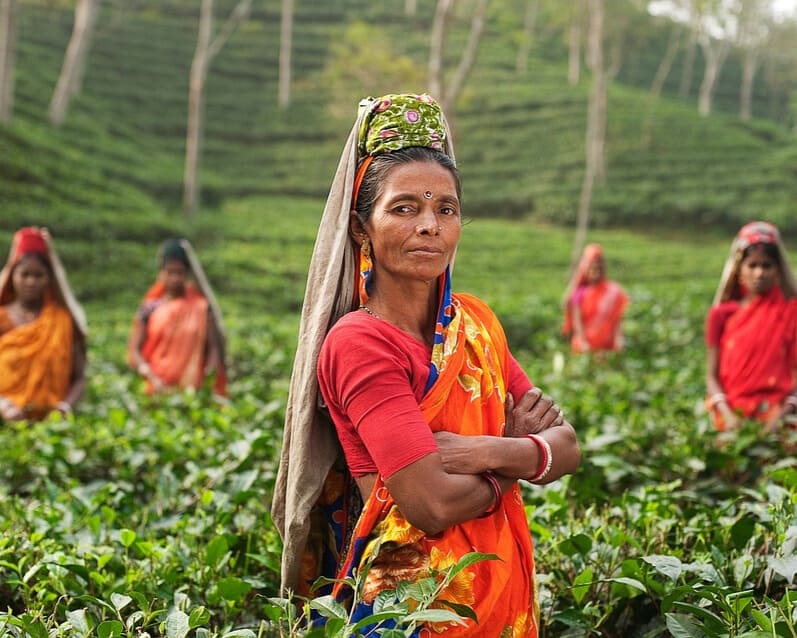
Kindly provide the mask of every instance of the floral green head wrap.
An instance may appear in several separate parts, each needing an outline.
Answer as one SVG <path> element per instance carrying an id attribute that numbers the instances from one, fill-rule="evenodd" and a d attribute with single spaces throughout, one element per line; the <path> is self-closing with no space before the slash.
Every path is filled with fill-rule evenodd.
<path id="1" fill-rule="evenodd" d="M 442 110 L 436 101 L 430 95 L 400 94 L 390 94 L 377 98 L 366 98 L 360 102 L 360 108 L 367 111 L 360 127 L 358 139 L 358 153 L 360 157 L 377 155 L 410 147 L 425 147 L 434 149 L 442 152 L 446 152 L 446 127 Z"/>

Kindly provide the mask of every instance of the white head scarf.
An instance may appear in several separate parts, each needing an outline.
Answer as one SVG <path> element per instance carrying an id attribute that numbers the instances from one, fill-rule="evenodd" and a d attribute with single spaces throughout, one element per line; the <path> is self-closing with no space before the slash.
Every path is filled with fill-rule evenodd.
<path id="1" fill-rule="evenodd" d="M 797 297 L 797 284 L 789 264 L 785 248 L 781 240 L 779 232 L 775 226 L 766 222 L 757 221 L 749 223 L 742 227 L 733 241 L 723 269 L 719 285 L 716 291 L 713 303 L 715 305 L 732 299 L 738 290 L 738 274 L 744 251 L 749 246 L 758 243 L 774 244 L 778 250 L 781 269 L 780 286 L 785 297 Z"/>
<path id="2" fill-rule="evenodd" d="M 337 320 L 351 310 L 356 291 L 355 282 L 355 247 L 349 233 L 353 190 L 358 161 L 358 141 L 363 123 L 371 114 L 370 106 L 379 101 L 368 98 L 360 102 L 358 116 L 350 132 L 342 152 L 321 219 L 309 268 L 285 419 L 284 437 L 271 514 L 284 542 L 281 570 L 282 590 L 294 590 L 298 584 L 302 556 L 310 530 L 310 512 L 317 501 L 328 473 L 341 451 L 333 425 L 326 414 L 319 409 L 320 401 L 317 376 L 317 363 L 322 344 L 327 333 Z M 444 121 L 446 132 L 445 153 L 454 160 L 450 129 Z"/>

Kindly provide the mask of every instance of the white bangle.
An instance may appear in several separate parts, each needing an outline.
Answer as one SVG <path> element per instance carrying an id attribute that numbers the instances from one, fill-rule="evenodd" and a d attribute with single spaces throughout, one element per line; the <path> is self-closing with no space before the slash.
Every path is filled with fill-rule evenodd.
<path id="1" fill-rule="evenodd" d="M 147 362 L 143 361 L 138 365 L 137 369 L 138 373 L 143 376 L 147 376 L 151 373 L 151 369 Z"/>
<path id="2" fill-rule="evenodd" d="M 72 411 L 72 405 L 69 403 L 65 401 L 60 401 L 55 405 L 56 409 L 64 413 L 68 413 Z"/>
<path id="3" fill-rule="evenodd" d="M 720 403 L 727 402 L 727 398 L 725 394 L 720 392 L 714 394 L 709 397 L 708 402 L 708 408 L 712 409 Z"/>
<path id="4" fill-rule="evenodd" d="M 533 483 L 539 483 L 543 481 L 551 471 L 553 460 L 552 450 L 548 441 L 541 436 L 534 434 L 525 435 L 536 444 L 542 453 L 543 458 L 539 459 L 544 465 L 539 471 L 527 480 Z"/>

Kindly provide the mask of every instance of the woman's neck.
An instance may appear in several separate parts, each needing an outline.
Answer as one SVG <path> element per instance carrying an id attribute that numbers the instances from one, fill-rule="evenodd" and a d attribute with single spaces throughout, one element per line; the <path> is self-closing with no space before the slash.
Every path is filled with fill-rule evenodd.
<path id="1" fill-rule="evenodd" d="M 24 313 L 32 313 L 38 315 L 43 307 L 44 301 L 43 299 L 24 301 L 18 298 L 15 302 L 20 310 Z"/>
<path id="2" fill-rule="evenodd" d="M 430 285 L 426 282 L 417 282 L 417 284 L 400 286 L 390 291 L 390 286 L 379 287 L 375 289 L 366 305 L 369 310 L 380 318 L 390 323 L 411 335 L 420 341 L 431 346 L 433 342 L 437 308 L 437 281 Z"/>

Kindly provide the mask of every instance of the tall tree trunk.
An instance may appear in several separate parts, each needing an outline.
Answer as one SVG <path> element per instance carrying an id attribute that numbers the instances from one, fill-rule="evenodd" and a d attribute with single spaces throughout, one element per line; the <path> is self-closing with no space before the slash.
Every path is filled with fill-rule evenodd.
<path id="1" fill-rule="evenodd" d="M 728 51 L 728 46 L 726 41 L 712 41 L 709 37 L 705 37 L 700 43 L 703 50 L 705 59 L 705 66 L 703 78 L 699 89 L 698 110 L 701 116 L 706 117 L 711 113 L 713 95 L 715 90 L 720 71 Z"/>
<path id="2" fill-rule="evenodd" d="M 417 13 L 417 0 L 405 0 L 405 15 L 411 17 L 415 16 Z"/>
<path id="3" fill-rule="evenodd" d="M 60 75 L 52 97 L 49 109 L 49 118 L 54 125 L 59 126 L 64 122 L 71 99 L 80 92 L 93 31 L 99 11 L 99 0 L 78 0 L 75 10 L 75 17 L 73 29 L 70 41 L 68 45 Z"/>
<path id="4" fill-rule="evenodd" d="M 592 78 L 588 109 L 587 127 L 585 144 L 586 150 L 586 163 L 577 216 L 577 225 L 571 257 L 571 270 L 575 268 L 585 244 L 591 208 L 592 199 L 595 182 L 605 177 L 605 161 L 604 157 L 607 109 L 607 83 L 603 57 L 604 0 L 588 0 L 589 16 L 587 60 L 592 74 Z"/>
<path id="5" fill-rule="evenodd" d="M 665 82 L 668 76 L 670 71 L 679 47 L 682 31 L 680 27 L 673 25 L 669 36 L 665 53 L 660 62 L 653 80 L 648 98 L 648 106 L 645 120 L 642 127 L 641 142 L 642 148 L 648 148 L 651 141 L 651 132 L 655 106 L 659 99 Z"/>
<path id="6" fill-rule="evenodd" d="M 758 65 L 757 53 L 753 50 L 746 50 L 744 55 L 743 66 L 742 80 L 740 88 L 740 118 L 745 121 L 751 120 L 752 115 L 752 96 L 754 80 Z"/>
<path id="7" fill-rule="evenodd" d="M 438 0 L 436 8 L 432 27 L 430 44 L 428 85 L 430 94 L 438 100 L 443 100 L 443 79 L 442 74 L 445 33 L 453 5 L 453 0 Z"/>
<path id="8" fill-rule="evenodd" d="M 519 73 L 526 73 L 528 66 L 528 59 L 533 41 L 539 7 L 539 0 L 527 0 L 526 11 L 525 9 L 523 30 L 516 60 L 516 71 Z"/>
<path id="9" fill-rule="evenodd" d="M 580 16 L 575 15 L 569 27 L 568 34 L 568 83 L 572 86 L 579 84 L 580 78 L 581 44 L 581 31 Z"/>
<path id="10" fill-rule="evenodd" d="M 474 64 L 484 28 L 489 0 L 479 0 L 472 20 L 469 38 L 457 68 L 448 87 L 444 90 L 443 103 L 444 112 L 453 112 L 453 107 L 461 92 L 467 77 Z"/>
<path id="11" fill-rule="evenodd" d="M 199 167 L 201 155 L 201 145 L 203 134 L 204 90 L 208 73 L 209 55 L 213 26 L 213 0 L 202 0 L 200 12 L 197 43 L 190 72 L 189 85 L 186 148 L 183 188 L 183 210 L 189 217 L 195 213 L 199 203 Z"/>
<path id="12" fill-rule="evenodd" d="M 183 210 L 188 217 L 193 216 L 199 206 L 200 194 L 200 172 L 201 154 L 204 131 L 204 115 L 205 87 L 210 63 L 216 56 L 240 23 L 249 15 L 252 0 L 240 0 L 214 38 L 213 29 L 214 0 L 201 0 L 197 44 L 190 71 L 186 141 L 186 152 L 183 185 Z"/>
<path id="13" fill-rule="evenodd" d="M 0 123 L 8 123 L 11 119 L 13 111 L 15 55 L 16 49 L 16 0 L 0 0 Z"/>
<path id="14" fill-rule="evenodd" d="M 697 33 L 693 27 L 690 31 L 690 35 L 686 50 L 686 53 L 682 69 L 678 92 L 679 97 L 688 97 L 691 91 L 692 80 L 694 69 L 694 63 L 697 46 Z"/>
<path id="15" fill-rule="evenodd" d="M 295 0 L 282 0 L 281 30 L 279 58 L 279 78 L 278 101 L 279 106 L 284 109 L 288 107 L 290 103 L 291 73 L 291 59 L 293 19 Z"/>

